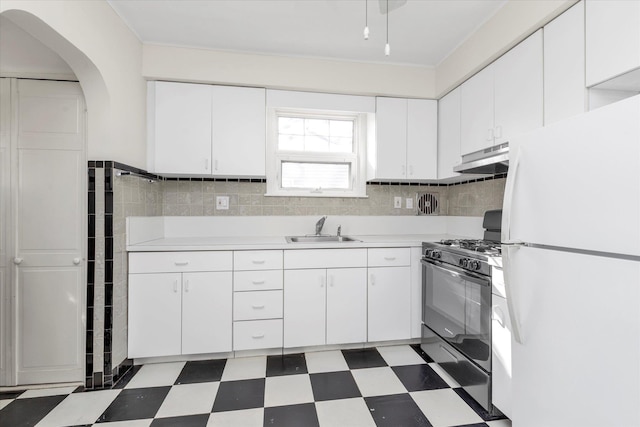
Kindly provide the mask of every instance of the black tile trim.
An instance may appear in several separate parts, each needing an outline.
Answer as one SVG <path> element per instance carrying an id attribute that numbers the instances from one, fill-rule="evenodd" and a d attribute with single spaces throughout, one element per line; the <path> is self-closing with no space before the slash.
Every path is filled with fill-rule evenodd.
<path id="1" fill-rule="evenodd" d="M 95 209 L 95 168 L 99 162 L 93 161 L 88 161 L 88 188 L 87 205 L 88 221 L 87 264 L 86 313 L 85 354 L 85 372 L 86 378 L 85 383 L 85 387 L 91 389 L 94 383 L 93 378 L 93 343 L 94 335 L 93 331 L 95 298 L 94 288 L 95 278 L 95 236 L 96 232 Z"/>

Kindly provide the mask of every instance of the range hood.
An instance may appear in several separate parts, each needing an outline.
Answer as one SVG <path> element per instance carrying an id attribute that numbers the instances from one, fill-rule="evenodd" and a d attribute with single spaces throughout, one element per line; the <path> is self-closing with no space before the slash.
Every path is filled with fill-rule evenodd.
<path id="1" fill-rule="evenodd" d="M 507 143 L 505 143 L 469 154 L 463 156 L 461 164 L 454 167 L 453 171 L 463 174 L 489 174 L 493 175 L 497 174 L 506 173 L 508 169 L 509 148 Z"/>

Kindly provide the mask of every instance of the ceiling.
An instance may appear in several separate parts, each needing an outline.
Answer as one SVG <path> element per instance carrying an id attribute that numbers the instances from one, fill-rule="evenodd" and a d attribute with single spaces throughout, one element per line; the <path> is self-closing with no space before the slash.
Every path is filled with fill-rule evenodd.
<path id="1" fill-rule="evenodd" d="M 507 0 L 389 0 L 389 14 L 381 12 L 386 9 L 386 0 L 168 0 L 160 1 L 138 0 L 107 0 L 113 8 L 144 43 L 277 55 L 312 57 L 342 60 L 427 66 L 436 66 L 498 10 L 505 4 Z M 384 55 L 387 16 L 389 28 L 390 57 Z M 370 28 L 370 40 L 364 40 L 363 31 L 365 24 L 365 4 Z"/>

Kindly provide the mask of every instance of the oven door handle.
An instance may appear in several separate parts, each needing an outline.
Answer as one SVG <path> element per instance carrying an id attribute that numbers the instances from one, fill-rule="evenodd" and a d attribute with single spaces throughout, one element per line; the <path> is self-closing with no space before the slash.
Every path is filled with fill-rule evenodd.
<path id="1" fill-rule="evenodd" d="M 490 286 L 490 283 L 488 279 L 483 277 L 479 277 L 470 272 L 464 271 L 465 270 L 459 271 L 452 266 L 450 267 L 444 267 L 421 258 L 421 263 L 425 266 L 429 266 L 439 270 L 449 275 L 484 286 Z"/>

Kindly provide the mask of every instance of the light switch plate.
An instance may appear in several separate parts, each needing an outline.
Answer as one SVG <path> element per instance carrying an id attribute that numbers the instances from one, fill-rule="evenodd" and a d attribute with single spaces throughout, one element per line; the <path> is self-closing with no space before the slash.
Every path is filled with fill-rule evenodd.
<path id="1" fill-rule="evenodd" d="M 219 210 L 228 210 L 229 208 L 229 196 L 216 196 L 216 209 Z"/>
<path id="2" fill-rule="evenodd" d="M 413 209 L 414 205 L 413 203 L 413 199 L 411 198 L 407 198 L 405 199 L 406 203 L 406 209 Z"/>
<path id="3" fill-rule="evenodd" d="M 398 196 L 394 197 L 394 208 L 402 208 L 402 197 L 396 197 Z"/>

